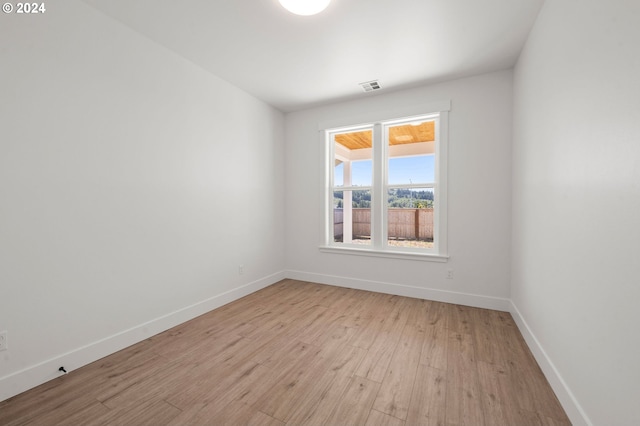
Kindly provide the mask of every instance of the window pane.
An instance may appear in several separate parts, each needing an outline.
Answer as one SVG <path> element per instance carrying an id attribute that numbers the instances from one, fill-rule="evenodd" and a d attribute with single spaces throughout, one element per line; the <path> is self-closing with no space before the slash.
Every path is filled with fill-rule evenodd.
<path id="1" fill-rule="evenodd" d="M 420 156 L 389 158 L 389 184 L 393 185 L 397 184 L 432 183 L 435 181 L 435 155 L 424 155 Z"/>
<path id="2" fill-rule="evenodd" d="M 396 125 L 388 126 L 388 151 L 389 155 L 388 168 L 388 184 L 431 183 L 435 182 L 435 121 L 421 121 Z"/>
<path id="3" fill-rule="evenodd" d="M 352 169 L 352 186 L 372 186 L 373 176 L 372 164 L 372 160 L 364 160 L 354 161 L 351 163 Z"/>
<path id="4" fill-rule="evenodd" d="M 433 188 L 417 188 L 405 189 L 397 188 L 388 190 L 388 245 L 394 247 L 432 248 L 434 239 L 434 195 Z"/>
<path id="5" fill-rule="evenodd" d="M 372 154 L 372 129 L 334 134 L 334 182 L 334 186 L 371 186 L 373 181 Z"/>
<path id="6" fill-rule="evenodd" d="M 371 193 L 368 189 L 358 191 L 334 191 L 333 206 L 333 226 L 334 242 L 361 244 L 371 245 Z"/>

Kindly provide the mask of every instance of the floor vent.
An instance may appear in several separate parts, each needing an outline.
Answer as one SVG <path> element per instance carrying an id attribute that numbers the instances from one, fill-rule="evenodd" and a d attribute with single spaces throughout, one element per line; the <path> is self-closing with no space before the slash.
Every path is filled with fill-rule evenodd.
<path id="1" fill-rule="evenodd" d="M 364 83 L 359 83 L 365 92 L 368 92 L 377 90 L 381 89 L 380 83 L 376 80 L 372 80 L 374 81 L 362 82 Z"/>

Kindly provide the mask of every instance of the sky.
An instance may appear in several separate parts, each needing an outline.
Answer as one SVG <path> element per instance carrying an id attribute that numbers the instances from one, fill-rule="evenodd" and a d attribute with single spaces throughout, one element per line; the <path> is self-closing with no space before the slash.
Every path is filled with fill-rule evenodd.
<path id="1" fill-rule="evenodd" d="M 431 155 L 423 155 L 425 156 L 401 157 L 391 158 L 389 162 L 389 184 L 432 183 L 435 179 L 435 156 Z M 359 186 L 372 186 L 372 164 L 370 160 L 352 162 L 352 185 Z M 334 182 L 336 186 L 343 186 L 343 164 L 341 163 L 335 170 Z"/>

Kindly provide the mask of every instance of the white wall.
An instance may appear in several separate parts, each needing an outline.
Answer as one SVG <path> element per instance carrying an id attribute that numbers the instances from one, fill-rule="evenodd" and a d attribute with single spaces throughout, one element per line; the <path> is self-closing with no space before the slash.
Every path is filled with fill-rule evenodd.
<path id="1" fill-rule="evenodd" d="M 400 92 L 370 96 L 361 100 L 334 104 L 286 115 L 287 269 L 290 276 L 303 279 L 420 297 L 507 309 L 506 300 L 509 296 L 510 188 L 512 71 L 504 71 Z M 449 154 L 449 263 L 439 263 L 322 253 L 317 249 L 321 245 L 323 178 L 323 145 L 318 135 L 318 123 L 443 100 L 451 100 Z M 446 280 L 446 269 L 454 269 L 454 280 Z"/>
<path id="2" fill-rule="evenodd" d="M 534 351 L 546 356 L 547 371 L 575 424 L 616 425 L 640 425 L 638 405 L 640 374 L 640 312 L 638 305 L 640 294 L 640 4 L 635 0 L 582 1 L 578 0 L 547 0 L 515 70 L 513 181 L 513 237 L 512 300 L 528 327 Z"/>
<path id="3" fill-rule="evenodd" d="M 49 2 L 44 16 L 4 15 L 0 27 L 0 330 L 8 330 L 9 351 L 0 352 L 0 400 L 57 375 L 58 365 L 73 368 L 211 308 L 281 278 L 284 265 L 284 197 L 283 114 L 168 51 L 80 2 Z M 241 262 L 246 273 L 237 274 Z"/>

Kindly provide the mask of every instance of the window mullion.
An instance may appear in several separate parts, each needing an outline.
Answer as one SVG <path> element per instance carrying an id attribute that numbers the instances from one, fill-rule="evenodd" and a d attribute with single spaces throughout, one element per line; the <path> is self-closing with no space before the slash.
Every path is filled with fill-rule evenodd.
<path id="1" fill-rule="evenodd" d="M 372 244 L 375 249 L 382 249 L 386 237 L 385 222 L 386 218 L 385 197 L 386 188 L 385 175 L 385 151 L 383 141 L 383 133 L 381 123 L 375 123 L 373 131 L 373 182 L 374 194 L 372 194 Z"/>

